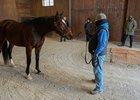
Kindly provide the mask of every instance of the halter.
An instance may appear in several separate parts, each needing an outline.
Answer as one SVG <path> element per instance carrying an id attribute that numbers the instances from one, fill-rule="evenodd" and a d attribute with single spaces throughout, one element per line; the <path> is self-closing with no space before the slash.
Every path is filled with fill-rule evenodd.
<path id="1" fill-rule="evenodd" d="M 60 22 L 66 26 L 67 28 L 66 23 L 62 18 L 60 21 L 54 21 L 54 24 L 57 29 L 62 33 L 62 35 L 70 33 L 70 31 L 69 31 L 66 33 L 64 33 L 61 29 L 58 24 L 58 22 Z"/>

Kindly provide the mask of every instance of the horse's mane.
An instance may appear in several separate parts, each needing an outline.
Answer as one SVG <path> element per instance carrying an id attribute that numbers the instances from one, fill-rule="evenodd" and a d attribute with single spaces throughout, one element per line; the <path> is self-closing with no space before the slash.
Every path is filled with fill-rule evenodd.
<path id="1" fill-rule="evenodd" d="M 36 25 L 34 26 L 39 25 L 46 25 L 47 23 L 47 25 L 52 23 L 54 20 L 54 16 L 48 16 L 50 17 L 43 16 L 45 17 L 39 17 L 33 18 L 28 20 L 28 19 L 21 22 L 21 23 L 31 25 Z"/>
<path id="2" fill-rule="evenodd" d="M 33 26 L 37 33 L 41 35 L 41 36 L 45 36 L 44 35 L 52 30 L 53 27 L 54 29 L 54 24 L 55 16 L 51 16 L 47 17 L 46 16 L 44 17 L 38 17 L 30 19 L 30 18 L 27 20 L 22 21 L 21 23 L 27 26 L 30 25 L 28 26 Z"/>

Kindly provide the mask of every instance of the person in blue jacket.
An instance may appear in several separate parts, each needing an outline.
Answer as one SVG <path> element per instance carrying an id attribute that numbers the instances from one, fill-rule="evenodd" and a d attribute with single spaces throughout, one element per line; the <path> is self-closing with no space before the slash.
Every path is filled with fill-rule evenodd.
<path id="1" fill-rule="evenodd" d="M 96 39 L 97 37 L 97 41 L 98 42 L 93 44 L 95 45 L 97 44 L 97 46 L 95 50 L 93 50 L 92 58 L 93 56 L 92 61 L 93 70 L 95 77 L 95 81 L 93 78 L 93 80 L 96 84 L 95 90 L 94 88 L 91 92 L 91 94 L 95 95 L 93 94 L 99 94 L 103 92 L 103 68 L 102 68 L 107 52 L 107 48 L 109 36 L 109 32 L 108 30 L 109 28 L 109 24 L 108 24 L 106 15 L 103 13 L 99 13 L 96 17 L 95 25 L 96 27 L 96 33 L 94 34 L 97 34 L 96 37 L 97 35 Z"/>

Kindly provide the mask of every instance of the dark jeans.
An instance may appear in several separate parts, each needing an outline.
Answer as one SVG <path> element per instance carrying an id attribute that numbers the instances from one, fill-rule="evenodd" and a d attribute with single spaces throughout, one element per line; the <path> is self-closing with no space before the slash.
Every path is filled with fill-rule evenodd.
<path id="1" fill-rule="evenodd" d="M 66 36 L 61 36 L 60 38 L 60 42 L 65 41 L 66 41 Z"/>
<path id="2" fill-rule="evenodd" d="M 130 40 L 130 47 L 132 47 L 133 43 L 133 37 L 135 36 L 131 35 L 125 35 L 127 34 L 123 35 L 121 42 L 122 42 L 122 46 L 126 45 L 125 44 L 125 42 L 128 36 L 129 36 Z"/>
<path id="3" fill-rule="evenodd" d="M 90 41 L 92 37 L 92 35 L 88 33 L 86 33 L 86 41 Z"/>

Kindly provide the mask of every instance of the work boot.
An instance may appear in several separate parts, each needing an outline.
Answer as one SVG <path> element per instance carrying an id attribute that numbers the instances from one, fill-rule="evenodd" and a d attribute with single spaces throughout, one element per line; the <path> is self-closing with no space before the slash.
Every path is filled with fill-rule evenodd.
<path id="1" fill-rule="evenodd" d="M 101 91 L 95 88 L 95 90 L 94 88 L 91 92 L 92 95 L 101 94 L 104 92 L 102 91 Z"/>

